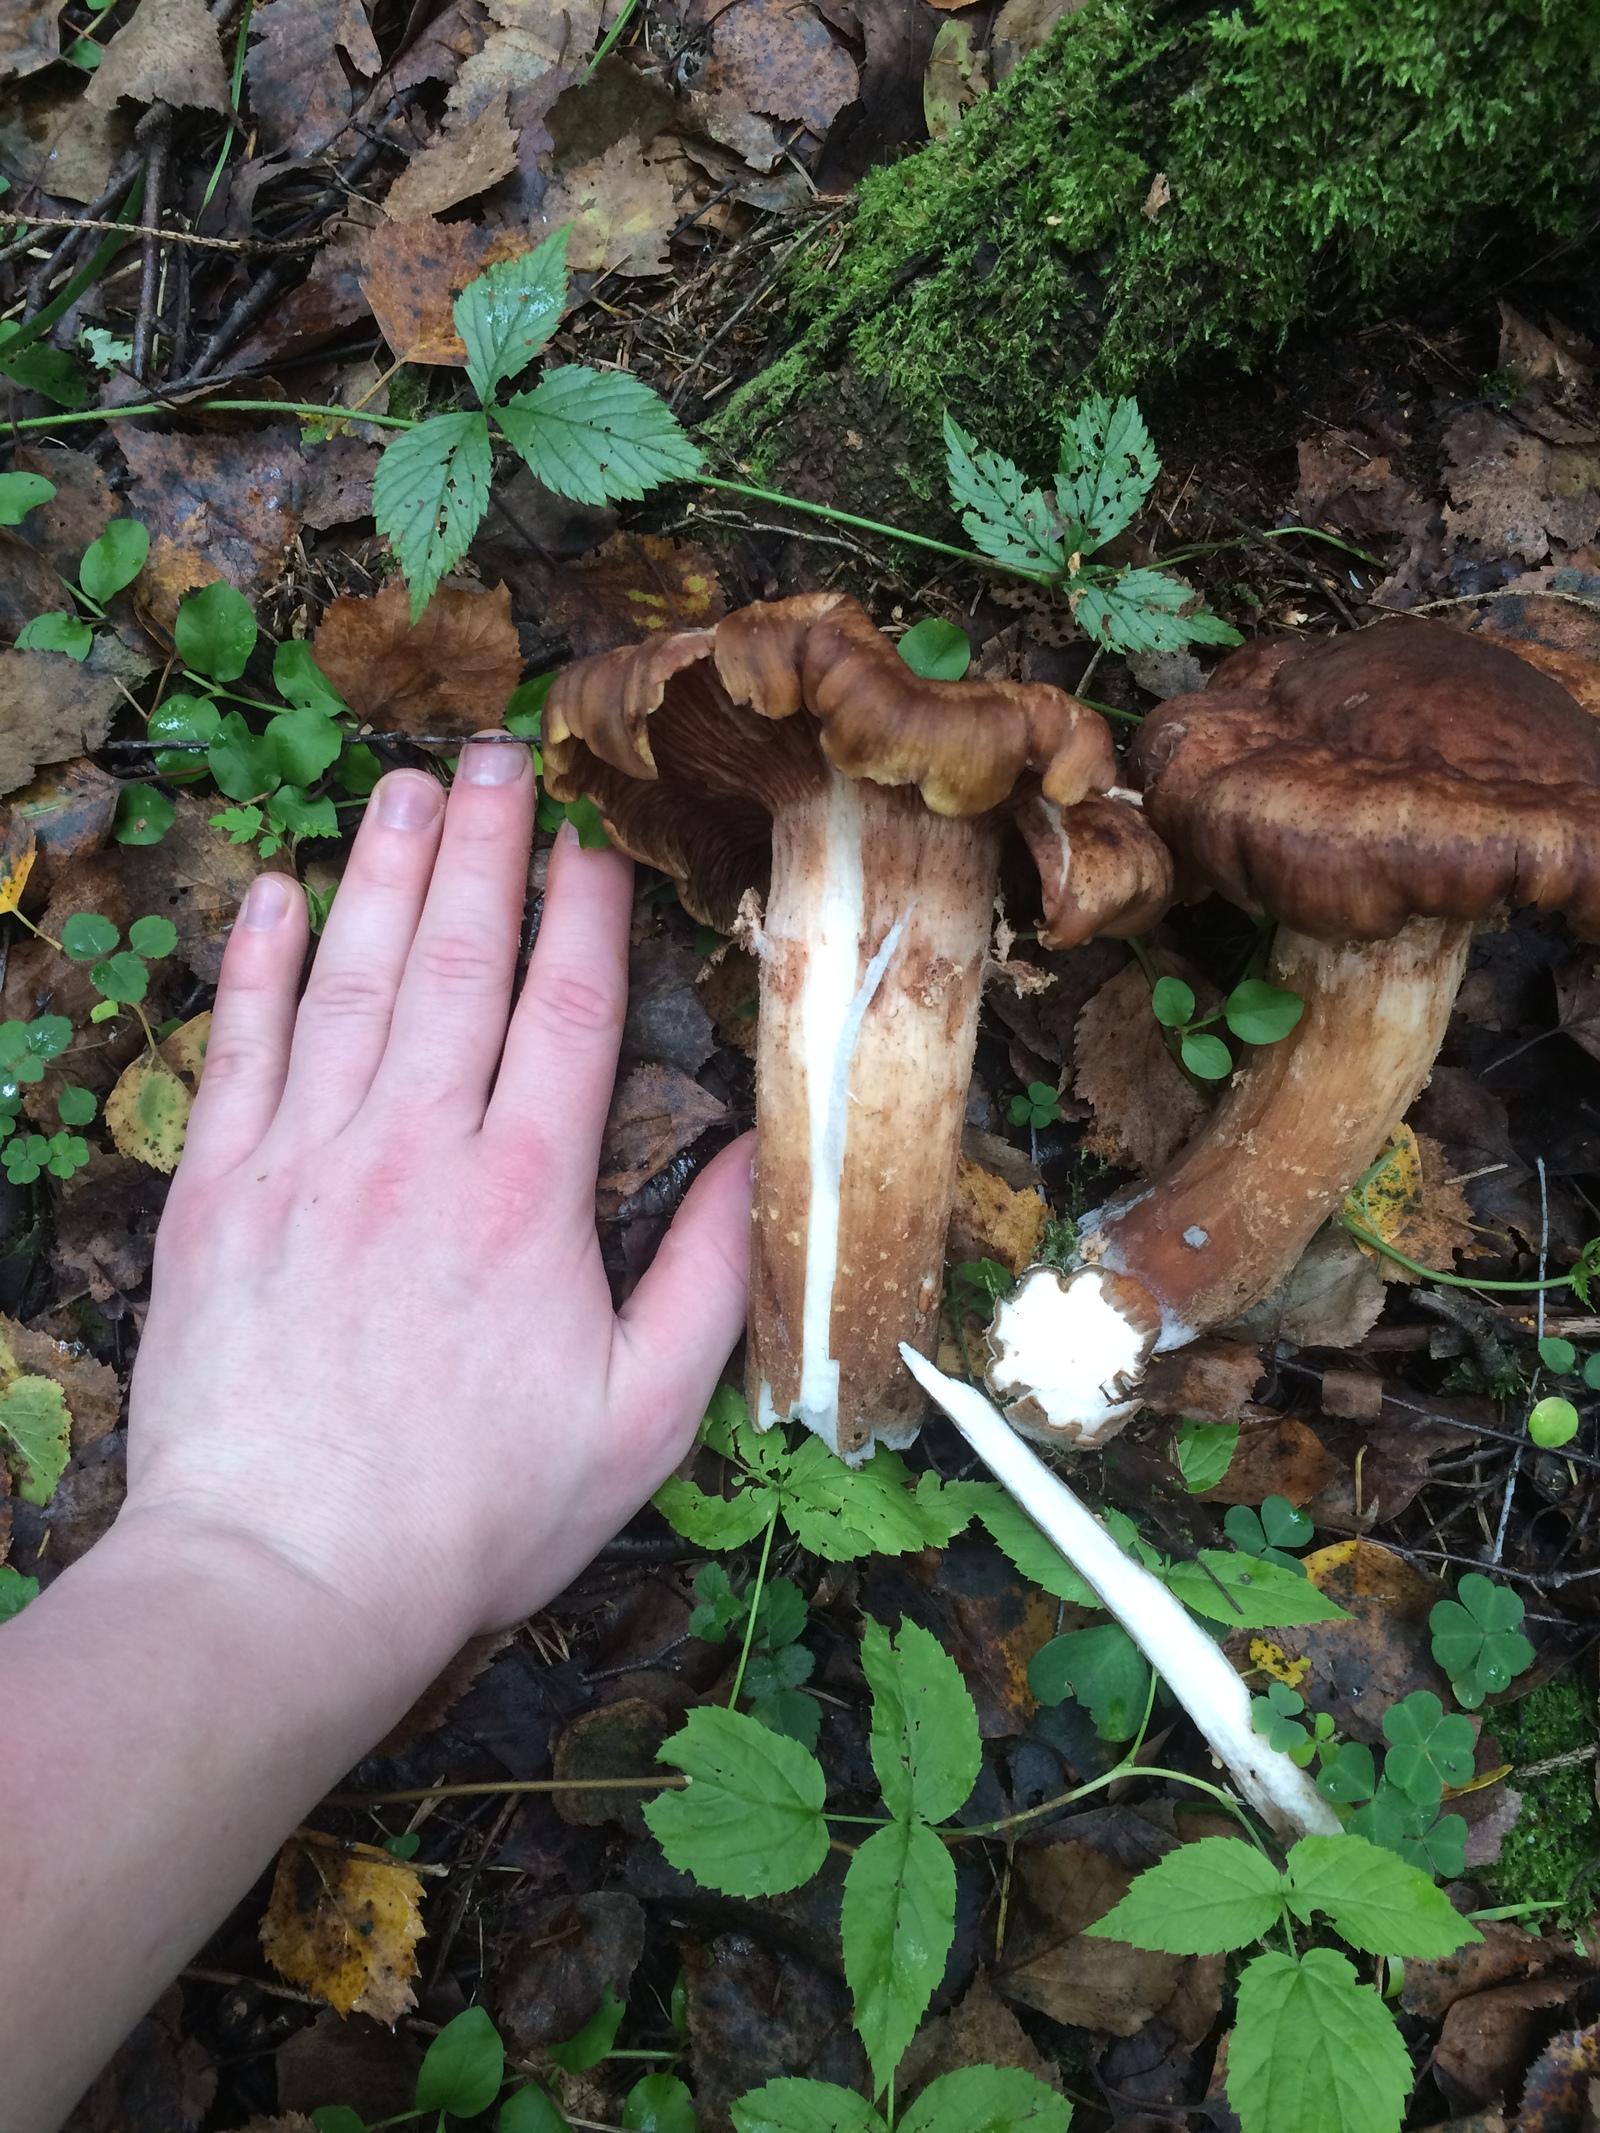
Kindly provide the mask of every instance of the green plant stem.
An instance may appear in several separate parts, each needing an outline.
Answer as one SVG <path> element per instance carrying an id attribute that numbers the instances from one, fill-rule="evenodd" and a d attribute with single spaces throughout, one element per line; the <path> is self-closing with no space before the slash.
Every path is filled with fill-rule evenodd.
<path id="1" fill-rule="evenodd" d="M 353 418 L 349 408 L 268 400 L 217 400 L 204 401 L 204 411 L 262 412 L 334 419 L 408 430 L 418 427 L 418 420 L 363 413 Z M 137 416 L 178 412 L 170 402 L 153 401 L 108 409 L 65 410 L 53 415 L 20 419 L 6 426 L 21 431 L 52 428 L 77 423 L 127 419 Z M 9 356 L 19 346 L 16 339 L 0 345 L 0 355 Z M 39 324 L 37 317 L 29 327 Z"/>
<path id="2" fill-rule="evenodd" d="M 1031 571 L 886 524 L 778 492 L 702 474 L 693 477 L 695 484 L 797 511 L 925 549 L 959 561 L 1047 585 L 1059 582 L 1052 574 Z"/>
<path id="3" fill-rule="evenodd" d="M 1540 1291 L 1573 1286 L 1571 1273 L 1540 1280 L 1508 1281 L 1470 1278 L 1428 1267 L 1408 1257 L 1388 1244 L 1379 1236 L 1345 1214 L 1342 1224 L 1352 1236 L 1404 1267 L 1434 1282 L 1468 1289 L 1492 1291 Z"/>
<path id="4" fill-rule="evenodd" d="M 601 63 L 612 51 L 631 18 L 636 4 L 636 0 L 626 0 L 615 22 L 606 34 L 583 77 L 583 83 L 587 84 Z"/>
<path id="5" fill-rule="evenodd" d="M 753 1642 L 758 1604 L 763 1586 L 778 1517 L 776 1505 L 766 1527 L 761 1555 L 754 1584 L 747 1596 L 749 1609 L 744 1640 L 728 1706 L 730 1710 L 736 1708 Z"/>
<path id="6" fill-rule="evenodd" d="M 246 0 L 238 28 L 231 84 L 231 100 L 236 110 L 239 104 L 244 74 L 247 35 L 255 0 Z M 199 214 L 203 215 L 215 193 L 225 167 L 237 126 L 231 118 L 200 204 Z"/>
<path id="7" fill-rule="evenodd" d="M 1076 691 L 1071 691 L 1077 701 L 1107 717 L 1142 725 L 1145 715 L 1105 704 L 1078 694 Z"/>
<path id="8" fill-rule="evenodd" d="M 984 1824 L 958 1830 L 941 1829 L 936 1832 L 947 1845 L 974 1839 L 996 1836 L 1012 1828 L 1053 1813 L 1126 1777 L 1156 1778 L 1182 1783 L 1209 1795 L 1240 1822 L 1260 1851 L 1267 1856 L 1267 1848 L 1237 1800 L 1222 1788 L 1187 1774 L 1159 1767 L 1145 1767 L 1123 1761 L 1097 1779 L 1033 1808 Z"/>
<path id="9" fill-rule="evenodd" d="M 287 708 L 283 703 L 273 704 L 237 692 L 191 670 L 181 669 L 182 678 L 197 685 L 213 695 L 279 716 Z M 192 749 L 196 751 L 209 744 L 191 743 L 173 743 L 175 747 Z M 159 747 L 169 744 L 153 743 Z"/>

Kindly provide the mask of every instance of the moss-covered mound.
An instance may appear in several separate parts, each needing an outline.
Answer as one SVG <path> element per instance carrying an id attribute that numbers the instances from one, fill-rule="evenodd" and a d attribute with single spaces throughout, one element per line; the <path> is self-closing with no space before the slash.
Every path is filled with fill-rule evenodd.
<path id="1" fill-rule="evenodd" d="M 797 434 L 814 446 L 829 376 L 867 385 L 917 464 L 937 439 L 942 407 L 1011 452 L 1046 449 L 1061 416 L 1092 385 L 1129 390 L 1203 345 L 1246 355 L 1301 320 L 1361 313 L 1471 254 L 1489 217 L 1547 241 L 1586 230 L 1600 208 L 1600 0 L 1262 0 L 1252 9 L 1206 11 L 1170 0 L 1090 0 L 943 144 L 931 146 L 865 181 L 842 250 L 831 232 L 796 257 L 791 347 L 731 401 L 715 429 L 742 456 L 770 464 L 792 456 Z"/>

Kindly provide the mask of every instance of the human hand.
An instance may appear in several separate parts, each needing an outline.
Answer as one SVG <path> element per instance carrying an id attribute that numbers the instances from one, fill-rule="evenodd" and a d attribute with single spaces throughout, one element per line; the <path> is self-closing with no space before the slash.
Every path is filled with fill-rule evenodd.
<path id="1" fill-rule="evenodd" d="M 536 787 L 526 749 L 496 740 L 466 749 L 449 800 L 426 772 L 396 771 L 376 787 L 298 1009 L 295 997 L 308 939 L 304 897 L 283 874 L 260 876 L 229 942 L 205 1072 L 158 1239 L 152 1298 L 131 1393 L 126 1521 L 161 1535 L 255 1542 L 397 1633 L 419 1616 L 458 1640 L 523 1616 L 566 1585 L 680 1459 L 745 1315 L 750 1147 L 736 1142 L 697 1181 L 643 1283 L 614 1316 L 594 1227 L 593 1189 L 624 1014 L 631 866 L 616 852 L 585 853 L 565 830 L 553 851 L 540 934 L 520 1002 L 510 1005 Z"/>

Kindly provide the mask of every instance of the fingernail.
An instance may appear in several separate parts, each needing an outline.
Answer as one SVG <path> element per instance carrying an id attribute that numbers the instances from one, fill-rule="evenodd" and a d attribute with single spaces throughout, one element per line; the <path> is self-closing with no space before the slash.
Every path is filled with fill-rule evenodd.
<path id="1" fill-rule="evenodd" d="M 527 746 L 519 741 L 497 739 L 475 741 L 462 752 L 457 773 L 458 781 L 481 786 L 509 785 L 521 777 L 531 762 Z"/>
<path id="2" fill-rule="evenodd" d="M 295 883 L 281 872 L 269 871 L 258 875 L 248 891 L 241 913 L 240 922 L 247 930 L 264 931 L 273 929 L 287 917 L 299 892 Z"/>
<path id="3" fill-rule="evenodd" d="M 401 771 L 392 773 L 381 780 L 376 789 L 378 819 L 383 825 L 404 830 L 418 829 L 433 823 L 443 805 L 443 788 L 423 771 Z"/>

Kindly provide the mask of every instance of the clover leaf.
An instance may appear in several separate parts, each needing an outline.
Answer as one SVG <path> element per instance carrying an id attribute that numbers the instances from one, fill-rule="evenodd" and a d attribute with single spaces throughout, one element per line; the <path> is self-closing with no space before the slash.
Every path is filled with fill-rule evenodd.
<path id="1" fill-rule="evenodd" d="M 1385 1778 L 1418 1806 L 1436 1808 L 1446 1785 L 1461 1787 L 1471 1779 L 1474 1763 L 1474 1739 L 1471 1721 L 1459 1715 L 1446 1716 L 1438 1696 L 1426 1690 L 1414 1692 L 1384 1714 L 1383 1729 L 1390 1746 L 1385 1762 Z"/>

